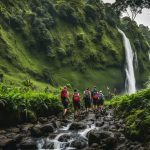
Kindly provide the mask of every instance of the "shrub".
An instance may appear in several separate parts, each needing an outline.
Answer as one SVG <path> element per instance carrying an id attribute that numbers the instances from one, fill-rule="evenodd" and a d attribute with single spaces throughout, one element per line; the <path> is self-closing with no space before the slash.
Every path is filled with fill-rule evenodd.
<path id="1" fill-rule="evenodd" d="M 43 18 L 42 20 L 48 30 L 49 29 L 54 28 L 56 25 L 56 23 L 53 17 L 51 16 L 47 17 L 49 18 Z"/>
<path id="2" fill-rule="evenodd" d="M 77 42 L 77 46 L 82 49 L 83 48 L 85 47 L 85 44 L 83 40 L 78 40 Z"/>
<path id="3" fill-rule="evenodd" d="M 24 88 L 19 87 L 15 87 L 7 86 L 2 84 L 0 87 L 0 114 L 4 114 L 2 115 L 0 115 L 0 121 L 1 119 L 0 125 L 9 125 L 16 124 L 19 122 L 34 122 L 37 120 L 36 116 L 45 116 L 57 114 L 62 110 L 58 97 L 51 94 L 46 93 L 37 91 L 27 90 Z"/>
<path id="4" fill-rule="evenodd" d="M 85 15 L 86 13 L 86 18 L 88 18 L 89 20 L 89 18 L 93 20 L 95 20 L 96 16 L 97 16 L 96 9 L 94 6 L 87 4 L 86 5 L 84 9 Z"/>
<path id="5" fill-rule="evenodd" d="M 70 5 L 66 3 L 63 3 L 59 5 L 57 9 L 58 9 L 58 13 L 59 17 L 65 21 L 66 21 L 73 25 L 77 25 L 78 23 L 78 17 L 76 11 L 75 12 L 74 7 L 73 9 Z"/>
<path id="6" fill-rule="evenodd" d="M 46 12 L 44 8 L 42 7 L 37 7 L 35 12 L 36 12 L 38 16 L 42 17 L 45 16 Z"/>
<path id="7" fill-rule="evenodd" d="M 21 30 L 24 25 L 24 21 L 22 16 L 20 15 L 14 15 L 16 16 L 11 16 L 10 19 L 10 23 L 11 27 L 15 30 Z"/>

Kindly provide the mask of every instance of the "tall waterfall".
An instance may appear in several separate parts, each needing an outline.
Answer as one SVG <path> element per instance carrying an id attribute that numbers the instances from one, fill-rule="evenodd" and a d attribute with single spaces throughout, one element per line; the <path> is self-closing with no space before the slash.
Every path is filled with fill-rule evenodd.
<path id="1" fill-rule="evenodd" d="M 149 59 L 150 61 L 150 50 L 148 53 Z"/>
<path id="2" fill-rule="evenodd" d="M 122 30 L 118 29 L 119 33 L 120 32 L 123 37 L 123 41 L 125 49 L 126 63 L 125 69 L 126 75 L 125 88 L 127 93 L 130 94 L 135 93 L 136 91 L 136 83 L 134 71 L 134 54 L 129 40 L 126 36 L 124 32 Z"/>

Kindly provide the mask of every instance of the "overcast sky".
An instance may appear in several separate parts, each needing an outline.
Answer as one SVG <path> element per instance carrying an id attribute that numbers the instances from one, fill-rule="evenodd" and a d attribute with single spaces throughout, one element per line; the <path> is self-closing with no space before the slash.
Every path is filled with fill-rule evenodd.
<path id="1" fill-rule="evenodd" d="M 136 20 L 138 24 L 144 24 L 145 26 L 149 26 L 150 28 L 150 10 L 146 9 L 144 9 L 141 15 L 140 13 L 135 20 Z M 115 0 L 102 0 L 107 3 L 111 3 L 115 2 Z"/>

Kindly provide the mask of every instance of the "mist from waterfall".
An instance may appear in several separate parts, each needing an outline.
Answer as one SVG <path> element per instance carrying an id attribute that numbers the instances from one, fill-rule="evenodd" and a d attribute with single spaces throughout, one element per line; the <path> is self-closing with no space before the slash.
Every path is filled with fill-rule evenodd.
<path id="1" fill-rule="evenodd" d="M 125 89 L 128 94 L 131 94 L 136 92 L 136 83 L 134 71 L 134 55 L 136 55 L 133 51 L 129 40 L 125 34 L 122 30 L 118 29 L 119 33 L 120 32 L 123 37 L 123 41 L 125 49 L 125 53 L 126 63 L 125 67 L 126 77 L 125 85 Z"/>

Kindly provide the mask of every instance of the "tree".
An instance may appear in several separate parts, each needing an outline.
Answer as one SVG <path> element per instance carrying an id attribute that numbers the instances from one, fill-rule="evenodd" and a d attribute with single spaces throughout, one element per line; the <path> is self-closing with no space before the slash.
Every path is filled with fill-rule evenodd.
<path id="1" fill-rule="evenodd" d="M 150 8 L 150 1 L 148 0 L 116 0 L 116 1 L 113 5 L 116 11 L 120 13 L 123 12 L 127 13 L 128 17 L 130 17 L 132 21 L 134 21 L 137 15 L 142 13 L 143 8 Z"/>

